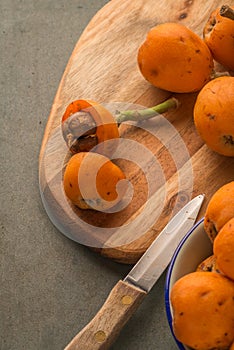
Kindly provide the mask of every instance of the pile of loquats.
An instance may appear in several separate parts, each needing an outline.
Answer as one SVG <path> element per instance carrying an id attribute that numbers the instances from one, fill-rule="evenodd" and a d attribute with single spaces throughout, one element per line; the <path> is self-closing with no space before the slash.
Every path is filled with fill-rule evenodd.
<path id="1" fill-rule="evenodd" d="M 212 197 L 207 207 L 204 220 L 204 229 L 213 244 L 213 254 L 200 263 L 195 272 L 192 272 L 180 278 L 172 287 L 170 298 L 173 311 L 173 328 L 175 336 L 179 341 L 193 349 L 202 350 L 234 350 L 234 181 L 226 184 L 217 190 Z"/>
<path id="2" fill-rule="evenodd" d="M 230 75 L 234 69 L 234 6 L 223 6 L 211 13 L 210 17 L 205 25 L 202 38 L 185 26 L 178 23 L 165 23 L 157 25 L 148 32 L 145 40 L 138 49 L 137 58 L 139 69 L 145 79 L 155 87 L 175 93 L 198 93 L 194 108 L 194 123 L 198 133 L 209 148 L 222 155 L 232 157 L 234 156 L 234 77 Z M 118 128 L 120 123 L 127 120 L 140 120 L 152 118 L 158 113 L 164 113 L 170 109 L 178 107 L 178 99 L 170 98 L 159 105 L 140 111 L 124 111 L 115 117 L 100 104 L 90 100 L 77 100 L 70 103 L 66 109 L 62 119 L 62 128 L 63 136 L 72 155 L 66 167 L 63 180 L 65 193 L 71 203 L 82 209 L 108 210 L 120 202 L 126 190 L 125 185 L 117 193 L 115 185 L 126 178 L 122 170 L 109 159 L 115 147 L 111 141 L 116 140 L 120 137 Z M 86 187 L 81 190 L 79 183 L 84 177 L 88 186 L 90 185 L 91 175 L 98 166 L 95 188 L 90 189 Z M 214 59 L 230 72 L 225 76 L 215 77 L 214 66 Z"/>
<path id="3" fill-rule="evenodd" d="M 209 148 L 223 156 L 234 157 L 234 79 L 232 75 L 234 68 L 234 6 L 222 6 L 211 13 L 210 17 L 205 25 L 202 38 L 180 23 L 166 23 L 158 25 L 149 31 L 145 41 L 139 48 L 137 57 L 139 69 L 145 79 L 155 87 L 175 93 L 198 93 L 194 107 L 194 123 L 198 133 Z M 234 350 L 234 181 L 220 188 L 212 197 L 207 208 L 204 221 L 204 228 L 213 244 L 213 255 L 200 263 L 196 271 L 185 276 L 178 280 L 173 287 L 171 296 L 174 318 L 174 332 L 179 341 L 194 349 L 201 350 Z M 118 193 L 115 186 L 126 177 L 122 170 L 109 159 L 117 144 L 107 142 L 119 139 L 118 125 L 125 120 L 138 120 L 154 117 L 156 113 L 163 113 L 178 106 L 178 102 L 174 97 L 159 105 L 139 112 L 133 111 L 126 111 L 115 117 L 100 104 L 90 100 L 75 100 L 68 105 L 62 119 L 62 132 L 71 154 L 65 170 L 63 180 L 65 193 L 71 203 L 82 209 L 108 210 L 118 203 L 125 193 L 124 185 Z M 214 59 L 229 71 L 229 75 L 216 77 L 214 73 Z M 96 186 L 90 186 L 96 171 Z"/>

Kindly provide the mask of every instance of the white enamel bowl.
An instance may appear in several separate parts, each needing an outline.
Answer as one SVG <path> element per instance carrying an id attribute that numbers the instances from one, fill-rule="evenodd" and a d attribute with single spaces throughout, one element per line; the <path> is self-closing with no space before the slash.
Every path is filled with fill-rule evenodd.
<path id="1" fill-rule="evenodd" d="M 212 255 L 212 245 L 207 235 L 204 230 L 203 225 L 204 219 L 202 219 L 190 230 L 182 240 L 176 250 L 174 254 L 168 269 L 166 280 L 165 289 L 165 304 L 167 317 L 170 328 L 177 345 L 180 350 L 190 350 L 190 348 L 184 345 L 177 340 L 173 332 L 172 324 L 173 316 L 170 300 L 170 293 L 173 285 L 178 279 L 187 274 L 196 270 L 197 266 L 208 256 Z"/>

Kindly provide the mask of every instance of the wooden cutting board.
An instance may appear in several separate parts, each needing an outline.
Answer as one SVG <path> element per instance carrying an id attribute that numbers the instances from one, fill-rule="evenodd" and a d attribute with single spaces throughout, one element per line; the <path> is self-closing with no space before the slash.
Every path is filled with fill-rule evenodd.
<path id="1" fill-rule="evenodd" d="M 194 127 L 192 113 L 196 94 L 173 94 L 181 103 L 179 108 L 164 115 L 162 119 L 156 118 L 138 125 L 121 124 L 120 131 L 122 139 L 136 141 L 141 150 L 136 150 L 136 164 L 133 151 L 130 160 L 122 159 L 116 161 L 124 170 L 134 189 L 134 195 L 129 205 L 121 211 L 114 213 L 103 213 L 92 210 L 82 211 L 72 206 L 65 197 L 62 184 L 62 174 L 70 155 L 61 134 L 61 118 L 68 104 L 75 99 L 91 99 L 103 104 L 110 103 L 115 107 L 116 102 L 131 103 L 148 107 L 152 106 L 167 99 L 171 94 L 154 87 L 144 80 L 138 69 L 136 57 L 139 46 L 144 40 L 149 29 L 162 22 L 178 22 L 187 26 L 200 36 L 211 11 L 223 3 L 216 0 L 169 0 L 165 1 L 145 0 L 112 0 L 98 12 L 88 25 L 79 39 L 65 70 L 51 109 L 41 148 L 39 163 L 40 188 L 43 202 L 49 216 L 58 229 L 70 238 L 95 250 L 104 256 L 123 263 L 135 263 L 172 216 L 190 199 L 201 193 L 205 194 L 206 198 L 199 217 L 204 215 L 205 208 L 211 196 L 219 187 L 233 179 L 234 169 L 234 159 L 215 154 L 203 144 Z M 161 120 L 170 122 L 171 129 L 164 125 Z M 156 163 L 155 173 L 151 171 L 148 178 L 147 169 L 153 169 Z M 150 152 L 145 157 L 145 148 Z M 167 134 L 169 128 L 172 132 Z M 234 1 L 229 1 L 230 6 Z"/>

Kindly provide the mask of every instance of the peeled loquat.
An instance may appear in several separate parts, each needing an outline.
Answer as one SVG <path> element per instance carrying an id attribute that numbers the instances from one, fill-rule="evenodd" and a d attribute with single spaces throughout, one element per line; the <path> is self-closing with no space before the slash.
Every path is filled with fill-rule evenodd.
<path id="1" fill-rule="evenodd" d="M 97 102 L 89 100 L 80 100 L 82 99 L 71 102 L 67 107 L 62 118 L 62 130 L 63 136 L 70 150 L 74 154 L 80 152 L 86 152 L 94 150 L 96 152 L 109 156 L 113 151 L 113 144 L 104 141 L 119 139 L 119 133 L 118 126 L 113 116 L 107 109 Z"/>

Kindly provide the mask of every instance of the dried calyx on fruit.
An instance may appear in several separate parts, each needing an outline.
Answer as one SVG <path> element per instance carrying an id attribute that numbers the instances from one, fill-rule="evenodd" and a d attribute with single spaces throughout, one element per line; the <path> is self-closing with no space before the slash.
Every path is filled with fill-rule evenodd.
<path id="1" fill-rule="evenodd" d="M 229 6 L 227 5 L 223 5 L 220 9 L 220 15 L 224 17 L 228 18 L 232 20 L 234 20 L 234 13 L 233 9 Z"/>
<path id="2" fill-rule="evenodd" d="M 213 272 L 220 273 L 219 267 L 218 266 L 216 256 L 215 258 L 214 254 L 213 254 L 201 262 L 198 266 L 196 270 L 196 271 Z"/>
<path id="3" fill-rule="evenodd" d="M 114 146 L 106 141 L 119 138 L 119 132 L 118 127 L 121 123 L 129 120 L 138 122 L 152 118 L 159 114 L 167 112 L 168 110 L 177 108 L 179 104 L 178 100 L 174 98 L 169 98 L 169 99 L 155 106 L 148 108 L 137 110 L 118 111 L 115 117 L 103 106 L 95 101 L 87 100 L 77 100 L 70 103 L 66 109 L 62 119 L 62 130 L 63 136 L 70 150 L 73 154 L 81 152 L 87 152 L 93 150 L 98 153 L 101 153 L 107 156 L 111 154 Z"/>

